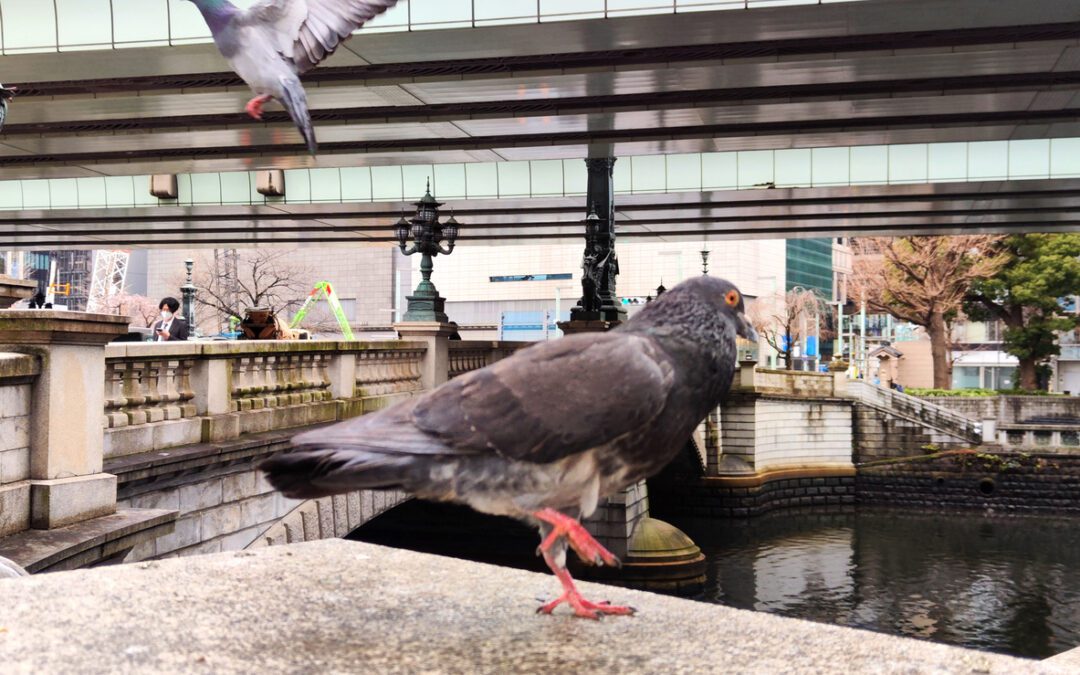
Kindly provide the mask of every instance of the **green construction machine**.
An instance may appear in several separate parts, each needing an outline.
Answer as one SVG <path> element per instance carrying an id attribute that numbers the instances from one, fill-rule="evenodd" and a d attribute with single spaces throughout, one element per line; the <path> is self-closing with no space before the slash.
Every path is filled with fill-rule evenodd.
<path id="1" fill-rule="evenodd" d="M 304 303 L 293 317 L 290 328 L 294 329 L 298 327 L 312 307 L 325 297 L 330 308 L 335 317 L 346 340 L 355 340 L 352 330 L 339 300 L 330 283 L 325 281 L 317 283 Z"/>

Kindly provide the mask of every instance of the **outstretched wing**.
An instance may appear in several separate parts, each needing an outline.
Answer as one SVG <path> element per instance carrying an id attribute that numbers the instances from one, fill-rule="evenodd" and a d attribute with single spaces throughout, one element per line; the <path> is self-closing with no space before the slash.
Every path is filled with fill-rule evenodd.
<path id="1" fill-rule="evenodd" d="M 456 455 L 497 454 L 510 458 L 544 464 L 615 441 L 622 436 L 645 431 L 663 411 L 674 381 L 674 369 L 668 359 L 648 338 L 610 333 L 568 337 L 532 347 L 487 368 L 464 375 L 405 405 L 298 436 L 293 443 L 299 447 L 348 448 L 389 455 Z"/>
<path id="2" fill-rule="evenodd" d="M 248 9 L 244 19 L 244 23 L 259 24 L 268 27 L 276 43 L 275 48 L 287 59 L 293 63 L 298 73 L 307 72 L 334 52 L 337 46 L 368 21 L 396 5 L 399 0 L 262 0 Z"/>

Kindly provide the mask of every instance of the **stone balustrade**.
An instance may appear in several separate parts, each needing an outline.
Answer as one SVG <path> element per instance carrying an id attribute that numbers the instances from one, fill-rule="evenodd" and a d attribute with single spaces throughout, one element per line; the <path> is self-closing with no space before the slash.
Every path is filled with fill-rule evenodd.
<path id="1" fill-rule="evenodd" d="M 998 441 L 1006 450 L 1035 451 L 1043 452 L 1052 450 L 1073 453 L 1080 453 L 1080 425 L 1030 425 L 1013 424 L 997 426 Z"/>
<path id="2" fill-rule="evenodd" d="M 104 412 L 105 458 L 112 458 L 204 442 L 218 442 L 250 434 L 339 420 L 385 406 L 400 396 L 410 396 L 422 391 L 421 374 L 427 346 L 416 342 L 260 341 L 231 342 L 141 343 L 113 343 L 106 348 L 105 405 Z"/>
<path id="3" fill-rule="evenodd" d="M 526 347 L 531 343 L 517 343 L 482 341 L 450 341 L 449 346 L 449 358 L 448 377 L 452 378 L 487 366 L 512 354 L 517 350 Z"/>
<path id="4" fill-rule="evenodd" d="M 848 385 L 848 390 L 856 401 L 907 419 L 956 437 L 974 443 L 981 443 L 981 425 L 965 416 L 940 405 L 912 396 L 863 381 L 850 381 Z"/>
<path id="5" fill-rule="evenodd" d="M 32 383 L 40 372 L 39 360 L 33 356 L 14 353 L 0 353 L 0 538 L 29 528 L 29 488 L 25 483 L 30 477 L 30 423 Z"/>

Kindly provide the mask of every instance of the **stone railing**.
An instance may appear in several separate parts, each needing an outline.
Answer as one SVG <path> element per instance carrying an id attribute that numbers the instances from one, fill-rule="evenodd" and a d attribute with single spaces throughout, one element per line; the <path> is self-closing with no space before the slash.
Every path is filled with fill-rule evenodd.
<path id="1" fill-rule="evenodd" d="M 117 457 L 203 442 L 223 441 L 249 434 L 339 420 L 387 405 L 398 397 L 412 395 L 422 390 L 421 372 L 428 346 L 422 342 L 242 341 L 163 344 L 122 343 L 107 345 L 106 358 L 104 425 L 106 458 Z"/>
<path id="2" fill-rule="evenodd" d="M 1003 448 L 1007 450 L 1040 451 L 1053 450 L 1063 451 L 1071 453 L 1080 453 L 1080 425 L 1021 425 L 1013 424 L 997 426 L 998 441 Z"/>
<path id="3" fill-rule="evenodd" d="M 852 380 L 847 383 L 848 391 L 853 399 L 858 402 L 924 425 L 935 430 L 976 444 L 982 441 L 982 425 L 961 414 L 919 398 L 859 380 Z"/>
<path id="4" fill-rule="evenodd" d="M 519 349 L 529 346 L 533 343 L 520 342 L 462 341 L 452 341 L 448 343 L 449 351 L 448 377 L 453 378 L 461 375 L 487 366 L 512 354 Z"/>
<path id="5" fill-rule="evenodd" d="M 783 397 L 821 399 L 842 398 L 846 397 L 846 377 L 841 373 L 824 373 L 763 369 L 756 367 L 756 362 L 748 361 L 741 363 L 732 385 L 733 392 L 746 394 L 751 392 L 761 395 Z"/>

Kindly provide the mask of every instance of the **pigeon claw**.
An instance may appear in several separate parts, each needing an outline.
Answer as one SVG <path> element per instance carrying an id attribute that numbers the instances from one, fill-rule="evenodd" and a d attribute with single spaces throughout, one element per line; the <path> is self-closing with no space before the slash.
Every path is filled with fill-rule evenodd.
<path id="1" fill-rule="evenodd" d="M 536 512 L 534 517 L 551 525 L 552 529 L 539 547 L 540 553 L 546 553 L 554 543 L 561 537 L 566 537 L 567 541 L 583 562 L 589 565 L 621 567 L 621 563 L 618 558 L 604 547 L 575 519 L 549 508 Z"/>
<path id="2" fill-rule="evenodd" d="M 262 108 L 265 103 L 269 101 L 272 97 L 268 95 L 261 95 L 252 99 L 246 104 L 245 109 L 252 118 L 256 120 L 262 120 L 263 113 Z"/>
<path id="3" fill-rule="evenodd" d="M 574 616 L 594 620 L 598 620 L 607 615 L 617 615 L 632 616 L 636 611 L 633 607 L 613 605 L 608 601 L 592 602 L 585 599 L 574 589 L 566 592 L 558 598 L 539 607 L 536 613 L 548 615 L 552 614 L 555 608 L 565 602 L 574 610 Z"/>

